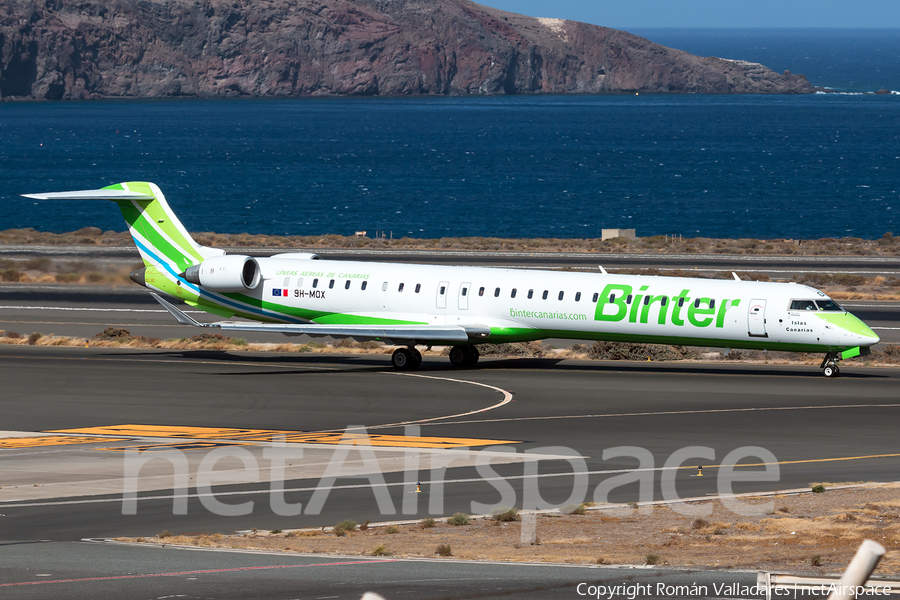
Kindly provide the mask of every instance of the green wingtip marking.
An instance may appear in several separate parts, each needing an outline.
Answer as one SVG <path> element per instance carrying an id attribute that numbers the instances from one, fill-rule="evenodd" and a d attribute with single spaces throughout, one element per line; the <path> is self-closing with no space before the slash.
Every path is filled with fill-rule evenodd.
<path id="1" fill-rule="evenodd" d="M 124 190 L 123 184 L 119 183 L 120 184 L 116 184 L 110 185 L 102 188 L 100 189 L 111 190 Z"/>

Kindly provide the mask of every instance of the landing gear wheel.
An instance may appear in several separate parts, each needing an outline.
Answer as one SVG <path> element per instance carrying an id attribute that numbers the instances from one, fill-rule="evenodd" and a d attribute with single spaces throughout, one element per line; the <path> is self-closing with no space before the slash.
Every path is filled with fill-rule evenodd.
<path id="1" fill-rule="evenodd" d="M 840 355 L 833 353 L 827 353 L 820 367 L 823 369 L 823 374 L 827 377 L 837 377 L 840 375 L 840 371 L 837 365 L 837 361 L 840 360 Z"/>
<path id="2" fill-rule="evenodd" d="M 393 352 L 391 359 L 392 365 L 396 370 L 401 371 L 412 370 L 416 362 L 412 353 L 407 348 L 399 348 Z"/>
<path id="3" fill-rule="evenodd" d="M 472 367 L 477 363 L 480 357 L 480 353 L 476 346 L 468 346 L 468 353 L 466 366 Z"/>
<path id="4" fill-rule="evenodd" d="M 451 349 L 449 356 L 452 366 L 459 368 L 466 368 L 474 366 L 478 361 L 480 354 L 475 346 L 456 346 Z"/>
<path id="5" fill-rule="evenodd" d="M 449 353 L 449 357 L 452 367 L 461 368 L 467 366 L 468 353 L 465 346 L 454 346 Z"/>
<path id="6" fill-rule="evenodd" d="M 412 366 L 411 370 L 418 370 L 422 363 L 423 358 L 420 352 L 415 348 L 410 348 L 409 350 L 412 355 L 414 362 L 413 366 Z"/>

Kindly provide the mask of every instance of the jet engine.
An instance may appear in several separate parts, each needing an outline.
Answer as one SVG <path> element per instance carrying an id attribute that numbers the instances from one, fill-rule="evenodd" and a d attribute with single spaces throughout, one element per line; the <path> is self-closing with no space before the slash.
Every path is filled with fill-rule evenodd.
<path id="1" fill-rule="evenodd" d="M 200 285 L 209 291 L 220 292 L 242 292 L 255 289 L 262 279 L 259 265 L 256 259 L 248 256 L 234 255 L 224 255 L 207 258 L 198 265 L 190 266 L 182 276 L 189 282 Z"/>

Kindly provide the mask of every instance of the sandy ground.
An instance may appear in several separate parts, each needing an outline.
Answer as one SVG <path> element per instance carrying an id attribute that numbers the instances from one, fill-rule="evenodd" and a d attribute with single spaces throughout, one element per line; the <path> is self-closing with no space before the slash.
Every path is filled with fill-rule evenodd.
<path id="1" fill-rule="evenodd" d="M 411 557 L 436 557 L 443 553 L 459 559 L 504 561 L 631 565 L 657 564 L 679 567 L 762 570 L 795 573 L 821 574 L 842 572 L 863 539 L 873 539 L 889 550 L 874 575 L 891 577 L 900 574 L 900 483 L 884 485 L 874 484 L 828 490 L 823 493 L 805 493 L 740 499 L 747 505 L 757 507 L 758 516 L 740 516 L 716 500 L 664 506 L 618 507 L 590 507 L 581 514 L 548 513 L 536 515 L 535 543 L 523 542 L 523 521 L 504 522 L 487 517 L 473 520 L 467 525 L 449 525 L 446 519 L 436 520 L 430 528 L 421 522 L 373 526 L 339 536 L 329 529 L 279 532 L 255 531 L 232 535 L 210 534 L 174 535 L 164 531 L 156 538 L 120 539 L 155 544 L 234 548 L 301 553 Z M 684 515 L 685 511 L 709 511 L 702 517 Z"/>

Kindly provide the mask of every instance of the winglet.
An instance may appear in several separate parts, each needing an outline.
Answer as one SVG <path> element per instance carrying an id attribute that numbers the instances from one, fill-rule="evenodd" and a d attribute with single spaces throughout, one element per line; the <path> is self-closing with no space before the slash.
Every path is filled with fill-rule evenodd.
<path id="1" fill-rule="evenodd" d="M 166 309 L 180 324 L 201 327 L 217 327 L 217 325 L 200 323 L 157 294 L 150 291 L 150 295 Z"/>

